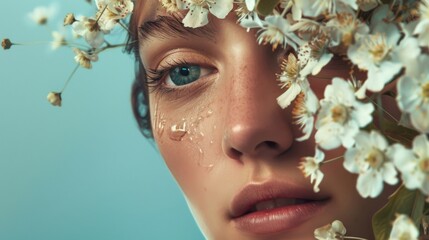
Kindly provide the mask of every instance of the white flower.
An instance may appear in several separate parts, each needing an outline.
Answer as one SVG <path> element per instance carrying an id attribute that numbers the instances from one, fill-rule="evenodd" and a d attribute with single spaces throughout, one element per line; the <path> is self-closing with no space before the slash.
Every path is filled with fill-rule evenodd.
<path id="1" fill-rule="evenodd" d="M 424 133 L 414 138 L 413 142 L 412 151 L 399 144 L 394 144 L 388 154 L 394 162 L 396 166 L 401 173 L 402 179 L 404 184 L 406 188 L 413 190 L 414 189 L 420 189 L 424 194 L 429 195 L 429 142 Z"/>
<path id="2" fill-rule="evenodd" d="M 133 11 L 134 5 L 133 1 L 129 0 L 96 0 L 96 5 L 99 11 L 96 16 L 99 18 L 99 24 L 101 28 L 105 31 L 109 31 L 113 29 L 113 27 L 117 24 L 119 20 L 125 18 Z"/>
<path id="3" fill-rule="evenodd" d="M 420 15 L 419 22 L 415 29 L 414 34 L 419 34 L 418 38 L 421 46 L 429 47 L 429 0 L 421 0 L 420 3 L 419 7 L 419 11 Z"/>
<path id="4" fill-rule="evenodd" d="M 393 222 L 393 226 L 391 231 L 390 233 L 389 240 L 418 240 L 419 238 L 419 231 L 411 219 L 407 216 L 403 214 L 397 214 L 395 221 Z"/>
<path id="5" fill-rule="evenodd" d="M 335 15 L 336 13 L 346 11 L 350 9 L 357 10 L 358 6 L 356 2 L 356 0 L 301 0 L 301 8 L 304 12 L 302 13 L 306 16 L 313 17 L 317 17 L 321 15 L 322 14 Z"/>
<path id="6" fill-rule="evenodd" d="M 354 137 L 359 131 L 359 129 L 365 126 L 372 121 L 372 113 L 374 110 L 374 106 L 370 103 L 364 103 L 358 102 L 354 95 L 353 87 L 346 81 L 340 78 L 334 78 L 331 85 L 326 86 L 324 94 L 325 98 L 320 101 L 321 107 L 318 114 L 316 122 L 316 127 L 317 131 L 315 137 L 316 142 L 323 148 L 327 150 L 334 149 L 342 145 L 347 148 L 351 147 L 355 142 Z"/>
<path id="7" fill-rule="evenodd" d="M 81 65 L 83 67 L 88 69 L 92 68 L 92 66 L 91 62 L 99 61 L 98 60 L 98 55 L 95 53 L 91 53 L 75 48 L 72 50 L 74 51 L 76 55 L 75 57 L 75 61 Z"/>
<path id="8" fill-rule="evenodd" d="M 383 3 L 379 0 L 357 0 L 358 5 L 360 10 L 365 11 L 365 12 L 368 11 L 372 10 L 378 6 L 382 4 Z"/>
<path id="9" fill-rule="evenodd" d="M 61 97 L 61 93 L 55 92 L 49 92 L 48 96 L 47 94 L 47 99 L 53 106 L 57 106 L 61 107 L 62 98 Z"/>
<path id="10" fill-rule="evenodd" d="M 394 76 L 400 72 L 402 68 L 402 65 L 397 58 L 396 60 L 392 55 L 393 50 L 396 46 L 401 36 L 399 30 L 396 25 L 380 22 L 377 26 L 377 28 L 373 34 L 362 35 L 357 37 L 357 42 L 349 47 L 347 55 L 352 62 L 357 65 L 360 69 L 368 71 L 368 77 L 360 89 L 356 93 L 359 98 L 364 98 L 366 90 L 369 90 L 373 92 L 378 92 L 382 90 L 386 83 L 392 80 Z"/>
<path id="11" fill-rule="evenodd" d="M 261 28 L 263 27 L 263 23 L 258 14 L 254 9 L 256 2 L 255 0 L 247 0 L 244 2 L 241 0 L 238 4 L 237 9 L 236 7 L 236 12 L 239 17 L 238 16 L 238 21 L 241 26 L 247 29 L 248 32 L 251 28 Z"/>
<path id="12" fill-rule="evenodd" d="M 293 31 L 290 24 L 283 16 L 279 15 L 268 15 L 264 20 L 262 29 L 257 32 L 259 33 L 258 40 L 259 44 L 263 43 L 264 44 L 270 43 L 274 51 L 277 47 L 279 45 L 285 48 L 289 45 L 296 50 L 300 46 L 304 44 L 304 41 L 299 38 Z"/>
<path id="13" fill-rule="evenodd" d="M 295 120 L 293 123 L 299 125 L 304 135 L 296 139 L 296 141 L 303 141 L 309 139 L 313 130 L 314 124 L 314 117 L 319 107 L 318 100 L 316 96 L 312 90 L 308 89 L 305 93 L 303 91 L 300 95 L 299 94 L 292 113 Z"/>
<path id="14" fill-rule="evenodd" d="M 104 42 L 104 34 L 101 30 L 99 25 L 97 21 L 94 19 L 83 17 L 78 21 L 75 21 L 72 25 L 74 32 L 80 36 L 82 36 L 89 45 L 93 48 L 97 48 L 101 46 Z"/>
<path id="15" fill-rule="evenodd" d="M 393 163 L 389 159 L 386 154 L 388 150 L 388 144 L 385 138 L 379 133 L 375 131 L 369 133 L 362 131 L 355 136 L 355 146 L 346 150 L 345 154 L 344 167 L 350 172 L 359 174 L 357 181 L 357 189 L 360 195 L 365 198 L 369 197 L 374 198 L 378 196 L 383 191 L 383 181 L 391 185 L 397 184 L 398 180 L 396 176 L 397 173 Z"/>
<path id="16" fill-rule="evenodd" d="M 294 99 L 302 92 L 306 92 L 307 89 L 309 89 L 309 84 L 307 78 L 306 78 L 308 74 L 304 73 L 301 69 L 302 65 L 300 61 L 296 57 L 293 53 L 289 53 L 287 61 L 285 58 L 281 64 L 282 74 L 278 75 L 278 79 L 281 83 L 283 88 L 288 88 L 282 95 L 277 98 L 278 103 L 283 109 L 289 106 Z"/>
<path id="17" fill-rule="evenodd" d="M 42 6 L 34 8 L 33 11 L 28 14 L 29 18 L 39 25 L 43 25 L 47 23 L 49 19 L 53 17 L 56 13 L 58 9 L 57 5 L 52 4 L 48 7 L 46 7 Z"/>
<path id="18" fill-rule="evenodd" d="M 290 8 L 292 13 L 292 18 L 294 21 L 298 21 L 301 20 L 302 16 L 303 9 L 304 5 L 302 1 L 303 0 L 282 0 L 280 6 L 282 8 L 286 10 L 284 11 L 288 11 Z"/>
<path id="19" fill-rule="evenodd" d="M 185 17 L 182 21 L 185 27 L 190 27 L 195 28 L 206 25 L 208 22 L 208 11 L 218 18 L 224 19 L 233 8 L 233 0 L 180 0 L 180 3 L 178 7 L 180 10 L 189 9 L 189 10 Z"/>
<path id="20" fill-rule="evenodd" d="M 322 151 L 317 148 L 316 148 L 314 157 L 303 157 L 301 162 L 299 168 L 303 173 L 305 177 L 309 177 L 310 175 L 310 180 L 311 184 L 315 183 L 313 188 L 314 192 L 318 192 L 320 191 L 319 186 L 324 176 L 323 172 L 320 169 L 320 163 L 324 160 L 325 156 L 325 155 Z"/>
<path id="21" fill-rule="evenodd" d="M 309 69 L 306 71 L 311 71 L 311 75 L 316 75 L 320 72 L 322 68 L 328 64 L 334 56 L 328 49 L 329 42 L 327 38 L 323 35 L 319 37 L 315 37 L 309 44 L 310 49 L 311 49 L 310 53 L 310 57 L 305 67 L 305 68 Z"/>
<path id="22" fill-rule="evenodd" d="M 345 47 L 349 47 L 355 41 L 354 37 L 356 33 L 366 33 L 369 31 L 368 26 L 360 21 L 356 16 L 354 12 L 347 12 L 343 13 L 340 13 L 336 15 L 325 24 L 329 30 L 330 35 L 331 39 L 330 42 L 332 46 L 337 46 L 341 44 Z"/>
<path id="23" fill-rule="evenodd" d="M 429 133 L 429 70 L 427 66 L 429 60 L 429 56 L 422 56 L 418 58 L 418 60 L 413 62 L 416 67 L 416 71 L 411 71 L 402 77 L 400 79 L 397 85 L 398 90 L 397 101 L 399 107 L 404 113 L 409 114 L 413 127 L 422 133 Z"/>
<path id="24" fill-rule="evenodd" d="M 51 42 L 51 46 L 53 50 L 55 50 L 62 46 L 68 45 L 67 44 L 64 34 L 61 33 L 57 31 L 53 31 L 52 33 L 53 41 Z"/>
<path id="25" fill-rule="evenodd" d="M 341 221 L 335 219 L 332 223 L 317 229 L 314 232 L 314 237 L 319 240 L 334 240 L 343 239 L 346 233 L 346 229 Z"/>

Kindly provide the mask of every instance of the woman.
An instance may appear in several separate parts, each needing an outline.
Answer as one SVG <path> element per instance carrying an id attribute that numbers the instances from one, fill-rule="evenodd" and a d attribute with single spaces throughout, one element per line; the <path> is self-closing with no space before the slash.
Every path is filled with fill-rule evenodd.
<path id="1" fill-rule="evenodd" d="M 156 0 L 136 1 L 132 18 L 131 29 L 138 43 L 134 46 L 139 72 L 133 91 L 133 100 L 136 116 L 146 135 L 152 134 L 166 163 L 185 194 L 188 204 L 206 239 L 314 239 L 314 230 L 339 218 L 347 227 L 347 235 L 372 239 L 371 218 L 375 211 L 382 207 L 392 189 L 385 190 L 377 199 L 364 199 L 356 191 L 356 176 L 345 171 L 340 160 L 323 166 L 324 178 L 317 193 L 298 167 L 303 156 L 314 156 L 314 141 L 296 141 L 302 134 L 298 126 L 293 124 L 292 107 L 282 109 L 275 99 L 284 92 L 275 77 L 282 71 L 279 64 L 293 49 L 277 47 L 274 52 L 271 46 L 257 44 L 257 31 L 250 29 L 250 33 L 237 24 L 237 17 L 232 10 L 223 20 L 210 15 L 208 24 L 198 28 L 183 27 L 182 21 L 187 11 L 171 14 L 159 6 Z M 325 86 L 330 84 L 332 76 L 339 76 L 345 79 L 350 78 L 350 64 L 339 57 L 335 57 L 319 74 L 310 77 L 311 86 L 318 98 L 322 98 Z M 343 150 L 326 151 L 326 159 L 332 159 L 343 155 Z M 147 104 L 150 110 L 146 116 L 141 104 Z"/>

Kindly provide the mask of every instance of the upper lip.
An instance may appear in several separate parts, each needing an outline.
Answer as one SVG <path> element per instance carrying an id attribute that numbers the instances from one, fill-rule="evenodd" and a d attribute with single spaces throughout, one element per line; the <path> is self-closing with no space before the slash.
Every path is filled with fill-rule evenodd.
<path id="1" fill-rule="evenodd" d="M 278 198 L 302 199 L 318 201 L 326 200 L 328 197 L 317 194 L 312 191 L 312 189 L 308 189 L 301 186 L 290 183 L 281 182 L 277 181 L 267 181 L 265 182 L 252 182 L 244 186 L 242 190 L 236 195 L 234 197 L 231 203 L 230 210 L 230 214 L 231 218 L 237 218 L 243 215 L 256 204 L 260 202 Z"/>

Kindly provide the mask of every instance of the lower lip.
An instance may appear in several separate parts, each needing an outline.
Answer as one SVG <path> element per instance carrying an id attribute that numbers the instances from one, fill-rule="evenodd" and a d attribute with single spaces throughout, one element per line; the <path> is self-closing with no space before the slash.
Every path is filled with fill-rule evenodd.
<path id="1" fill-rule="evenodd" d="M 233 222 L 236 228 L 242 231 L 254 234 L 267 234 L 276 233 L 292 229 L 302 224 L 311 218 L 321 210 L 323 209 L 326 204 L 327 200 L 323 201 L 317 201 L 303 204 L 281 207 L 263 211 L 253 212 L 233 219 Z"/>

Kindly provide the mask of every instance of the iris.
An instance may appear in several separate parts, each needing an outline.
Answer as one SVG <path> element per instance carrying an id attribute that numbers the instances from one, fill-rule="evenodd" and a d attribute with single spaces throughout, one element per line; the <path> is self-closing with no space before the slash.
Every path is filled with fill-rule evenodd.
<path id="1" fill-rule="evenodd" d="M 199 66 L 194 66 L 191 65 L 187 66 L 180 66 L 172 69 L 169 74 L 171 80 L 175 85 L 180 86 L 188 84 L 193 82 L 199 79 L 201 75 L 201 67 Z"/>

